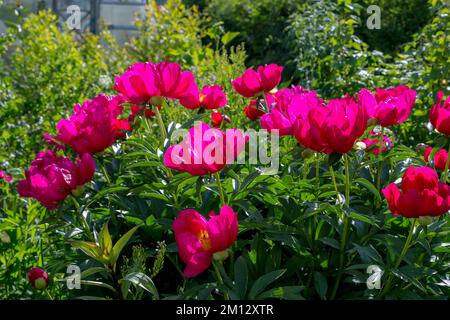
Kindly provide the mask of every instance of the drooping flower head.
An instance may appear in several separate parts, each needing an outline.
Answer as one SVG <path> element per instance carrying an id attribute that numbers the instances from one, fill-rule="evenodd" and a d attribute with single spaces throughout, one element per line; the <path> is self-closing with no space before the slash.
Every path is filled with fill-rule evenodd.
<path id="1" fill-rule="evenodd" d="M 33 287 L 39 290 L 44 290 L 47 288 L 48 284 L 48 276 L 47 272 L 43 269 L 38 267 L 31 267 L 27 274 L 27 279 Z"/>
<path id="2" fill-rule="evenodd" d="M 430 121 L 435 128 L 441 133 L 446 135 L 450 135 L 450 96 L 447 97 L 443 104 L 443 92 L 439 91 L 437 94 L 437 103 L 432 106 L 430 113 Z"/>
<path id="3" fill-rule="evenodd" d="M 344 154 L 350 151 L 358 138 L 364 133 L 367 123 L 367 116 L 364 108 L 357 103 L 353 98 L 347 95 L 345 98 L 335 99 L 329 101 L 327 105 L 318 105 L 308 110 L 304 116 L 298 116 L 294 124 L 293 133 L 299 143 L 312 150 L 328 154 L 335 153 Z"/>
<path id="4" fill-rule="evenodd" d="M 57 208 L 58 204 L 61 202 L 74 190 L 88 182 L 92 179 L 95 171 L 95 164 L 94 160 L 90 154 L 84 154 L 74 163 L 69 158 L 57 156 L 53 151 L 45 151 L 39 153 L 31 163 L 30 169 L 25 172 L 26 178 L 18 182 L 18 191 L 21 197 L 33 197 L 50 210 Z"/>
<path id="5" fill-rule="evenodd" d="M 309 110 L 323 104 L 323 100 L 317 97 L 316 91 L 297 90 L 299 89 L 297 87 L 295 90 L 286 88 L 278 91 L 273 95 L 267 95 L 267 102 L 269 105 L 269 112 L 262 115 L 260 121 L 262 128 L 282 136 L 293 134 L 293 126 L 298 117 L 305 117 Z"/>
<path id="6" fill-rule="evenodd" d="M 440 171 L 444 171 L 445 169 L 446 163 L 448 156 L 448 152 L 444 149 L 440 149 L 435 153 L 433 158 L 432 160 L 434 164 L 434 168 Z M 424 155 L 424 159 L 427 164 L 431 163 L 430 162 L 430 159 L 429 159 L 433 149 L 432 147 L 429 147 L 425 150 Z"/>
<path id="7" fill-rule="evenodd" d="M 127 120 L 117 118 L 121 115 L 123 109 L 122 104 L 124 100 L 121 96 L 110 97 L 100 94 L 92 100 L 85 101 L 82 106 L 78 104 L 74 106 L 74 114 L 68 119 L 63 119 L 58 122 L 57 127 L 59 134 L 55 137 L 60 141 L 70 146 L 79 154 L 88 153 L 92 155 L 103 151 L 114 143 L 116 139 L 125 135 L 125 130 L 129 131 L 131 128 Z"/>
<path id="8" fill-rule="evenodd" d="M 173 145 L 169 147 L 164 155 L 164 163 L 166 167 L 179 171 L 186 172 L 192 175 L 197 176 L 209 174 L 217 172 L 221 170 L 228 164 L 233 163 L 241 151 L 245 150 L 245 145 L 248 139 L 241 130 L 233 128 L 228 129 L 224 132 L 219 129 L 210 127 L 208 124 L 200 122 L 199 124 L 191 128 L 186 136 L 180 144 Z"/>
<path id="9" fill-rule="evenodd" d="M 380 137 L 381 133 L 377 132 L 377 133 L 372 130 L 371 130 L 369 134 L 370 138 L 366 138 L 361 140 L 365 145 L 367 150 L 372 153 L 378 155 L 380 152 Z M 393 144 L 391 140 L 385 135 L 383 135 L 383 141 L 381 149 L 382 152 L 384 152 L 393 146 Z"/>
<path id="10" fill-rule="evenodd" d="M 184 271 L 185 277 L 195 277 L 207 269 L 211 263 L 211 259 L 214 253 L 223 251 L 230 247 L 237 240 L 238 226 L 238 221 L 237 214 L 233 211 L 231 207 L 225 205 L 221 209 L 219 215 L 215 215 L 214 212 L 209 213 L 210 219 L 208 220 L 193 209 L 189 209 L 181 211 L 173 223 L 173 228 L 178 249 L 181 260 L 187 265 Z"/>
<path id="11" fill-rule="evenodd" d="M 116 77 L 114 89 L 126 98 L 126 100 L 134 104 L 150 103 L 160 105 L 161 97 L 175 100 L 198 95 L 198 89 L 192 72 L 182 70 L 180 65 L 176 63 L 172 63 L 167 61 L 158 63 L 153 63 L 149 61 L 144 63 L 136 63 L 129 67 L 127 71 L 121 75 Z"/>
<path id="12" fill-rule="evenodd" d="M 256 71 L 252 69 L 248 69 L 244 72 L 242 76 L 237 78 L 232 81 L 232 85 L 235 91 L 239 94 L 245 97 L 253 97 L 258 94 L 265 92 L 269 92 L 273 89 L 280 83 L 283 67 L 275 64 L 271 64 L 269 65 L 259 66 Z"/>
<path id="13" fill-rule="evenodd" d="M 395 183 L 389 184 L 382 192 L 388 202 L 391 212 L 395 215 L 399 214 L 407 218 L 415 218 L 423 216 L 439 216 L 446 213 L 450 208 L 450 191 L 449 186 L 439 180 L 438 175 L 433 169 L 426 167 L 415 168 L 411 165 L 406 171 L 403 176 L 401 184 L 401 191 Z"/>
<path id="14" fill-rule="evenodd" d="M 191 94 L 187 95 L 180 99 L 180 104 L 189 109 L 194 109 L 202 107 L 209 110 L 223 108 L 227 102 L 227 98 L 224 92 L 222 87 L 218 85 L 213 85 L 211 86 L 204 86 L 201 92 L 196 91 L 192 91 Z"/>
<path id="15" fill-rule="evenodd" d="M 407 120 L 414 105 L 416 96 L 416 92 L 406 86 L 400 85 L 395 88 L 383 89 L 377 88 L 375 95 L 367 89 L 362 89 L 358 95 L 358 103 L 365 107 L 369 119 L 372 118 L 376 118 L 381 126 L 386 127 L 401 123 Z"/>

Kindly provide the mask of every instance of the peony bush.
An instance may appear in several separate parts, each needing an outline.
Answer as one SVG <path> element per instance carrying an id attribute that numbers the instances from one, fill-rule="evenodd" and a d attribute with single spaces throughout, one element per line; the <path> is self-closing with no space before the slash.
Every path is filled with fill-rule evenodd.
<path id="1" fill-rule="evenodd" d="M 35 290 L 45 298 L 117 299 L 441 299 L 449 295 L 448 251 L 450 194 L 448 183 L 450 123 L 445 118 L 450 99 L 438 92 L 436 104 L 430 108 L 430 120 L 435 128 L 430 146 L 424 144 L 412 149 L 396 141 L 396 128 L 406 121 L 414 108 L 416 92 L 403 84 L 393 88 L 362 88 L 356 96 L 346 95 L 329 99 L 319 96 L 315 88 L 281 87 L 283 66 L 271 64 L 245 70 L 241 76 L 229 80 L 235 93 L 213 82 L 199 87 L 193 72 L 183 69 L 177 62 L 136 62 L 114 79 L 115 96 L 99 92 L 94 98 L 75 105 L 72 116 L 58 121 L 54 134 L 45 134 L 42 141 L 47 144 L 25 170 L 25 178 L 15 182 L 6 172 L 0 171 L 0 187 L 10 193 L 16 188 L 22 200 L 14 204 L 4 197 L 4 206 L 18 209 L 39 208 L 40 238 L 52 233 L 59 235 L 58 250 L 47 254 L 28 267 L 29 290 Z M 261 155 L 262 150 L 278 161 L 275 172 L 267 173 Z M 231 112 L 229 96 L 236 94 L 243 96 L 239 114 Z M 190 115 L 181 123 L 173 121 L 170 115 L 183 111 Z M 79 287 L 73 286 L 70 269 L 79 275 Z M 265 139 L 252 140 L 254 130 L 267 134 Z M 7 230 L 2 230 L 2 243 L 12 242 Z M 259 147 L 259 162 L 252 158 L 252 149 Z M 11 291 L 15 283 L 5 283 L 4 287 Z"/>

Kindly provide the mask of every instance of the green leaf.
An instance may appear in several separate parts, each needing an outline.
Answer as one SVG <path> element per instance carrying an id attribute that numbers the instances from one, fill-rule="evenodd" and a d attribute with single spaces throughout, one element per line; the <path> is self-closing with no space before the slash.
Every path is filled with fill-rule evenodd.
<path id="1" fill-rule="evenodd" d="M 369 190 L 376 198 L 379 201 L 381 201 L 381 196 L 379 192 L 375 186 L 369 181 L 363 178 L 359 178 L 354 180 L 354 183 L 357 183 L 363 186 Z"/>
<path id="2" fill-rule="evenodd" d="M 241 32 L 226 32 L 221 38 L 221 40 L 224 46 L 225 46 L 237 37 L 240 33 Z"/>
<path id="3" fill-rule="evenodd" d="M 316 291 L 321 298 L 321 299 L 325 299 L 328 288 L 327 280 L 325 276 L 322 273 L 318 272 L 314 272 L 314 287 Z"/>
<path id="4" fill-rule="evenodd" d="M 244 257 L 242 256 L 241 256 L 235 261 L 234 266 L 234 276 L 236 292 L 237 292 L 239 298 L 244 299 L 247 291 L 248 281 L 248 269 L 246 261 Z"/>
<path id="5" fill-rule="evenodd" d="M 249 293 L 249 298 L 251 299 L 255 299 L 257 295 L 259 295 L 267 286 L 275 281 L 283 275 L 286 271 L 286 269 L 280 269 L 282 270 L 278 270 L 270 272 L 262 276 L 255 281 Z"/>
<path id="6" fill-rule="evenodd" d="M 96 260 L 104 264 L 108 264 L 108 260 L 103 257 L 101 250 L 96 243 L 84 241 L 76 240 L 72 240 L 68 242 L 71 243 L 73 247 L 77 248 L 81 250 L 87 255 Z"/>
<path id="7" fill-rule="evenodd" d="M 87 208 L 89 206 L 97 200 L 103 197 L 108 194 L 114 194 L 120 191 L 128 190 L 129 188 L 130 187 L 118 186 L 115 186 L 105 189 L 102 190 L 96 194 L 91 198 L 89 200 L 86 205 Z"/>
<path id="8" fill-rule="evenodd" d="M 292 300 L 304 300 L 304 297 L 299 293 L 305 288 L 302 286 L 287 286 L 283 287 L 280 287 L 268 290 L 259 295 L 257 298 L 259 300 L 271 298 L 281 299 Z"/>
<path id="9" fill-rule="evenodd" d="M 145 274 L 141 272 L 133 272 L 128 274 L 121 280 L 124 281 L 128 281 L 141 288 L 152 294 L 157 299 L 159 299 L 159 295 L 155 285 L 154 284 L 150 277 Z"/>
<path id="10" fill-rule="evenodd" d="M 108 223 L 105 223 L 102 228 L 99 235 L 99 243 L 101 251 L 102 251 L 103 255 L 108 256 L 111 251 L 112 247 L 112 241 L 108 228 Z"/>
<path id="11" fill-rule="evenodd" d="M 132 236 L 139 227 L 140 226 L 136 226 L 130 230 L 121 237 L 115 244 L 110 255 L 110 262 L 114 267 L 116 263 L 119 256 L 121 252 Z"/>
<path id="12" fill-rule="evenodd" d="M 87 269 L 82 272 L 80 276 L 81 280 L 82 279 L 86 278 L 94 274 L 101 272 L 106 272 L 106 269 L 102 267 L 94 267 Z"/>
<path id="13" fill-rule="evenodd" d="M 87 285 L 100 287 L 108 289 L 112 291 L 117 294 L 117 292 L 111 285 L 98 281 L 84 280 L 80 280 L 80 284 L 83 285 Z"/>

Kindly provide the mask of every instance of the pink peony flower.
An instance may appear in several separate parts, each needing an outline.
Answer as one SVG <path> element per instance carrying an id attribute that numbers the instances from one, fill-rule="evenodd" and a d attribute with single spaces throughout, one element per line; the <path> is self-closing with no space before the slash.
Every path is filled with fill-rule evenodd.
<path id="1" fill-rule="evenodd" d="M 57 208 L 58 204 L 61 202 L 74 190 L 88 182 L 93 178 L 95 170 L 95 164 L 94 160 L 90 154 L 84 154 L 74 163 L 69 158 L 57 156 L 53 151 L 45 151 L 39 153 L 31 163 L 30 169 L 24 173 L 26 178 L 18 182 L 18 191 L 21 197 L 33 197 L 50 210 Z"/>
<path id="2" fill-rule="evenodd" d="M 74 114 L 68 119 L 61 119 L 57 125 L 57 129 L 60 133 L 55 137 L 60 141 L 70 146 L 79 154 L 88 153 L 92 155 L 101 152 L 113 144 L 117 138 L 125 136 L 124 130 L 130 131 L 131 127 L 127 121 L 123 119 L 117 119 L 123 109 L 121 103 L 125 100 L 120 96 L 115 96 L 110 98 L 102 94 L 100 94 L 91 101 L 87 99 L 81 107 L 78 103 L 74 108 Z"/>
<path id="3" fill-rule="evenodd" d="M 265 92 L 269 92 L 279 84 L 281 80 L 281 75 L 284 67 L 274 64 L 259 66 L 256 71 L 252 69 L 248 69 L 244 72 L 242 76 L 232 81 L 232 85 L 235 91 L 239 94 L 245 97 L 252 97 L 258 94 Z"/>
<path id="4" fill-rule="evenodd" d="M 188 71 L 182 71 L 180 65 L 175 63 L 166 62 L 155 63 L 149 62 L 133 64 L 123 75 L 117 76 L 115 81 L 114 90 L 120 93 L 130 102 L 134 104 L 150 103 L 160 105 L 162 96 L 169 99 L 186 99 L 199 93 L 193 74 Z"/>
<path id="5" fill-rule="evenodd" d="M 379 136 L 380 138 L 380 133 L 375 133 L 373 130 L 368 134 L 372 137 L 376 137 L 374 138 L 368 138 L 362 139 L 362 141 L 366 146 L 366 150 L 367 150 L 372 153 L 378 155 L 380 151 L 380 143 Z M 382 152 L 386 151 L 387 149 L 392 147 L 393 146 L 392 142 L 388 137 L 384 135 L 383 137 L 383 141 Z"/>
<path id="6" fill-rule="evenodd" d="M 168 148 L 164 155 L 164 163 L 166 167 L 179 171 L 186 172 L 192 175 L 197 176 L 209 174 L 217 172 L 221 170 L 228 164 L 233 163 L 241 151 L 245 150 L 245 145 L 248 139 L 240 129 L 228 129 L 224 132 L 216 128 L 212 128 L 207 124 L 201 123 L 191 128 L 188 134 L 180 144 L 173 145 Z"/>
<path id="7" fill-rule="evenodd" d="M 305 115 L 298 117 L 294 124 L 293 133 L 299 143 L 312 150 L 328 154 L 335 153 L 343 154 L 349 152 L 352 148 L 355 142 L 365 131 L 367 122 L 367 116 L 364 108 L 357 104 L 353 98 L 348 95 L 344 98 L 329 100 L 327 105 L 318 105 L 308 110 Z"/>
<path id="8" fill-rule="evenodd" d="M 209 110 L 222 108 L 226 105 L 227 101 L 226 95 L 223 91 L 223 87 L 216 85 L 210 86 L 204 86 L 200 94 L 198 92 L 192 91 L 191 93 L 180 99 L 180 104 L 189 109 L 195 109 L 201 107 Z"/>
<path id="9" fill-rule="evenodd" d="M 376 94 L 374 95 L 368 89 L 362 89 L 358 95 L 358 103 L 362 105 L 366 110 L 369 119 L 372 118 L 376 118 L 381 126 L 386 127 L 400 123 L 401 123 L 407 120 L 414 105 L 416 96 L 416 92 L 408 88 L 407 86 L 400 85 L 395 88 L 383 89 L 376 89 Z"/>
<path id="10" fill-rule="evenodd" d="M 430 112 L 430 121 L 435 128 L 441 133 L 446 135 L 450 135 L 450 96 L 448 96 L 442 105 L 443 97 L 443 92 L 439 91 L 437 94 L 437 104 L 433 105 Z"/>
<path id="11" fill-rule="evenodd" d="M 437 174 L 433 169 L 426 167 L 415 168 L 411 165 L 403 176 L 401 184 L 401 192 L 395 183 L 391 183 L 381 191 L 388 201 L 391 212 L 395 215 L 399 214 L 407 218 L 416 218 L 422 216 L 439 216 L 444 214 L 450 210 L 450 191 L 449 186 L 439 180 Z"/>
<path id="12" fill-rule="evenodd" d="M 440 171 L 444 171 L 445 169 L 446 163 L 448 156 L 448 152 L 444 149 L 440 149 L 434 154 L 434 158 L 433 160 L 434 164 L 434 168 Z M 431 153 L 433 149 L 432 147 L 428 147 L 425 151 L 424 155 L 424 159 L 427 164 L 431 163 L 430 162 L 429 158 Z"/>
<path id="13" fill-rule="evenodd" d="M 233 211 L 231 207 L 225 205 L 221 209 L 219 215 L 215 215 L 213 211 L 209 215 L 211 219 L 207 220 L 200 214 L 193 209 L 189 209 L 181 211 L 173 223 L 173 228 L 176 242 L 181 260 L 187 265 L 184 271 L 185 277 L 195 277 L 207 269 L 210 265 L 212 257 L 214 253 L 223 251 L 230 247 L 236 241 L 238 232 L 238 221 L 237 214 Z"/>
<path id="14" fill-rule="evenodd" d="M 298 117 L 305 117 L 309 109 L 316 107 L 323 104 L 323 100 L 317 97 L 316 91 L 296 91 L 288 89 L 283 89 L 276 92 L 274 96 L 270 95 L 267 96 L 267 102 L 269 105 L 270 111 L 261 117 L 260 121 L 262 128 L 266 129 L 272 133 L 276 133 L 282 136 L 287 135 L 293 135 L 293 127 L 295 122 Z"/>

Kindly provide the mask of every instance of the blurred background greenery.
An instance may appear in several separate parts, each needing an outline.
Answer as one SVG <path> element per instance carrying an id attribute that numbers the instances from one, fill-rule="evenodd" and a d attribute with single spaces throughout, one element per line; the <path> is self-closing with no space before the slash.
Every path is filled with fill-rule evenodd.
<path id="1" fill-rule="evenodd" d="M 160 1 L 151 1 L 133 23 L 136 31 L 131 39 L 117 41 L 100 20 L 97 34 L 71 32 L 48 10 L 35 13 L 29 8 L 2 1 L 0 16 L 9 27 L 0 37 L 0 145 L 0 168 L 13 170 L 28 162 L 42 146 L 41 134 L 53 130 L 58 119 L 69 114 L 74 104 L 102 92 L 111 93 L 114 76 L 136 61 L 169 59 L 178 62 L 195 73 L 200 84 L 215 83 L 223 85 L 231 92 L 230 80 L 247 67 L 268 63 L 277 63 L 285 66 L 282 86 L 297 84 L 316 90 L 326 98 L 341 96 L 348 92 L 353 95 L 362 87 L 388 87 L 403 83 L 418 91 L 418 101 L 412 118 L 399 134 L 399 139 L 412 144 L 426 139 L 427 110 L 431 105 L 438 90 L 449 93 L 450 67 L 450 18 L 448 4 L 441 0 L 378 1 L 381 11 L 381 30 L 366 28 L 367 8 L 372 2 L 367 0 L 325 1 L 302 0 L 259 1 L 245 0 L 167 0 L 162 7 Z M 240 123 L 245 101 L 232 95 L 230 114 L 236 115 L 235 122 Z M 176 119 L 180 120 L 185 114 L 176 112 Z"/>

